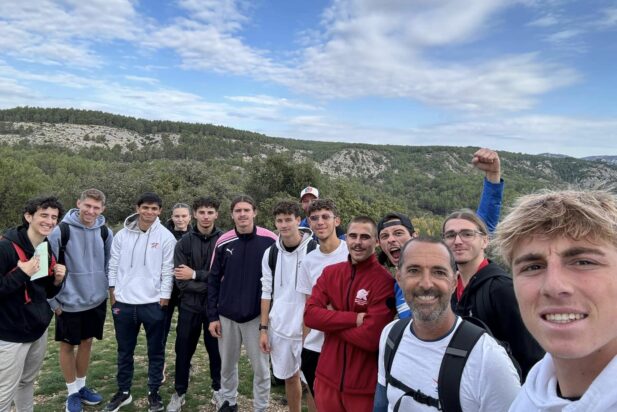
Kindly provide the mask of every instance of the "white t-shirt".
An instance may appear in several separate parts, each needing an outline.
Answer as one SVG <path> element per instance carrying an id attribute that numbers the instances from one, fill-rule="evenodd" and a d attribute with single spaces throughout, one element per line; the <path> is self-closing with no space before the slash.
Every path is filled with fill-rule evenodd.
<path id="1" fill-rule="evenodd" d="M 489 334 L 483 334 L 472 350 L 463 371 L 460 387 L 460 401 L 463 412 L 492 412 L 507 411 L 520 389 L 519 377 L 516 370 L 504 349 Z M 407 326 L 394 358 L 391 371 L 391 375 L 411 388 L 438 399 L 438 377 L 441 364 L 446 349 L 454 334 L 455 329 L 443 338 L 435 341 L 423 341 L 416 337 Z M 388 334 L 395 321 L 385 327 L 380 338 L 378 365 L 378 383 L 386 387 L 386 379 L 384 367 L 384 349 Z M 420 411 L 435 412 L 435 408 L 417 402 L 407 395 L 401 402 L 399 411 Z M 388 410 L 392 411 L 403 392 L 392 385 L 387 385 Z M 457 317 L 457 328 L 462 320 Z"/>
<path id="2" fill-rule="evenodd" d="M 345 241 L 341 241 L 337 249 L 328 254 L 323 254 L 319 247 L 306 255 L 301 264 L 296 287 L 296 291 L 310 296 L 313 287 L 321 275 L 324 268 L 330 265 L 346 261 L 348 256 L 348 249 Z M 323 332 L 311 330 L 304 340 L 304 348 L 320 353 L 324 338 Z"/>

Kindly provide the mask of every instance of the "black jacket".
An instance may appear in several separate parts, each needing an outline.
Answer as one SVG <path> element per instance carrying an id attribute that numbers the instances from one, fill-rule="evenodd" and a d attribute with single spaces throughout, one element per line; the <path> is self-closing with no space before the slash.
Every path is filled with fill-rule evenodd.
<path id="1" fill-rule="evenodd" d="M 476 273 L 472 278 L 462 294 L 460 301 L 456 302 L 456 295 L 453 294 L 452 302 L 455 313 L 461 316 L 471 316 L 482 320 L 489 328 L 495 338 L 508 344 L 514 357 L 519 363 L 524 379 L 532 366 L 544 356 L 544 352 L 525 327 L 522 321 L 518 305 L 515 296 L 511 277 L 497 264 L 489 262 L 489 264 Z M 489 302 L 483 302 L 487 296 Z"/>
<path id="2" fill-rule="evenodd" d="M 47 300 L 59 292 L 60 286 L 53 286 L 54 275 L 32 281 L 17 265 L 19 257 L 12 243 L 17 244 L 24 252 L 28 260 L 34 255 L 34 248 L 27 235 L 27 227 L 21 226 L 17 228 L 8 230 L 0 241 L 0 340 L 22 343 L 32 342 L 41 337 L 49 325 L 53 314 Z M 52 256 L 51 247 L 48 251 L 50 257 Z M 51 258 L 49 264 L 51 269 Z"/>
<path id="3" fill-rule="evenodd" d="M 174 254 L 174 267 L 184 264 L 196 271 L 196 278 L 193 280 L 175 280 L 175 284 L 180 292 L 180 307 L 195 313 L 202 313 L 206 314 L 207 304 L 207 279 L 212 258 L 216 242 L 222 233 L 221 229 L 215 228 L 210 234 L 206 235 L 201 234 L 195 226 L 191 230 L 176 243 Z"/>
<path id="4" fill-rule="evenodd" d="M 215 251 L 215 255 L 208 279 L 208 317 L 211 322 L 218 320 L 220 315 L 239 323 L 247 322 L 260 315 L 261 307 L 261 292 L 262 260 L 264 253 L 275 241 L 276 235 L 268 230 L 255 225 L 253 233 L 239 234 L 235 229 L 227 232 L 218 239 Z"/>

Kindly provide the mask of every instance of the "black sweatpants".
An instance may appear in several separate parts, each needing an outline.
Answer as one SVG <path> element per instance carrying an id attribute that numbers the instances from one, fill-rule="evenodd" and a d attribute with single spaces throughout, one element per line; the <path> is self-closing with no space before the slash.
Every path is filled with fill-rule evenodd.
<path id="1" fill-rule="evenodd" d="M 181 395 L 187 392 L 189 377 L 191 360 L 194 354 L 201 334 L 203 329 L 204 343 L 209 359 L 211 383 L 212 389 L 216 391 L 220 390 L 221 370 L 221 360 L 218 347 L 218 340 L 212 336 L 208 330 L 209 322 L 205 313 L 195 313 L 183 308 L 180 305 L 177 326 L 175 348 L 176 355 L 175 374 L 175 389 L 177 393 Z"/>

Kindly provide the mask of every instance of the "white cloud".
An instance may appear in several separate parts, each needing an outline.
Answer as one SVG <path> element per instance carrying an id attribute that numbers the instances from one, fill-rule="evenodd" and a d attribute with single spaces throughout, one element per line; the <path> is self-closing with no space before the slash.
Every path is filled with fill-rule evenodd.
<path id="1" fill-rule="evenodd" d="M 617 27 L 617 6 L 615 7 L 611 7 L 604 9 L 601 13 L 602 15 L 599 21 L 599 26 L 603 28 L 612 28 Z"/>
<path id="2" fill-rule="evenodd" d="M 254 96 L 226 96 L 226 99 L 237 102 L 259 105 L 266 106 L 272 106 L 282 108 L 288 108 L 302 110 L 319 110 L 318 107 L 308 104 L 294 101 L 284 98 L 262 95 L 258 95 Z"/>
<path id="3" fill-rule="evenodd" d="M 132 75 L 125 75 L 124 77 L 128 80 L 134 81 L 137 82 L 146 83 L 151 85 L 155 85 L 160 83 L 159 79 L 151 77 L 138 76 Z"/>
<path id="4" fill-rule="evenodd" d="M 17 70 L 0 60 L 0 99 L 2 107 L 12 107 L 22 105 L 34 105 L 44 107 L 70 107 L 103 111 L 144 118 L 219 124 L 254 131 L 260 122 L 283 123 L 287 117 L 281 111 L 288 108 L 309 109 L 308 105 L 284 99 L 278 99 L 267 96 L 258 96 L 253 99 L 247 98 L 244 105 L 210 102 L 196 94 L 159 85 L 146 77 L 132 76 L 124 76 L 135 84 L 127 85 L 101 78 L 75 75 L 61 72 L 43 75 L 22 70 Z M 68 93 L 58 98 L 50 97 L 38 92 L 39 89 L 44 89 L 50 86 L 77 89 L 87 89 L 87 95 L 77 99 L 70 97 Z"/>
<path id="5" fill-rule="evenodd" d="M 438 46 L 444 47 L 471 41 L 487 34 L 487 28 L 510 3 L 499 1 L 468 1 L 463 8 L 457 0 L 417 1 L 338 0 L 323 16 L 328 41 L 306 48 L 302 63 L 292 77 L 280 80 L 294 89 L 322 97 L 339 99 L 372 96 L 407 98 L 437 106 L 466 111 L 522 110 L 533 106 L 535 97 L 550 90 L 570 84 L 579 78 L 574 71 L 551 64 L 544 63 L 539 55 L 530 53 L 521 55 L 497 56 L 488 60 L 453 63 L 428 58 L 426 52 Z"/>
<path id="6" fill-rule="evenodd" d="M 231 74 L 273 78 L 283 69 L 264 56 L 265 53 L 247 46 L 238 38 L 234 37 L 230 34 L 219 30 L 216 27 L 185 19 L 178 19 L 171 25 L 163 28 L 151 34 L 143 43 L 148 46 L 155 49 L 162 48 L 171 48 L 181 57 L 183 67 L 188 69 L 211 70 L 217 72 Z"/>
<path id="7" fill-rule="evenodd" d="M 258 6 L 243 0 L 179 0 L 178 5 L 187 12 L 187 17 L 176 17 L 163 27 L 138 13 L 134 3 L 128 0 L 69 1 L 62 3 L 40 0 L 35 3 L 11 0 L 1 5 L 0 36 L 11 40 L 0 43 L 10 55 L 35 62 L 76 67 L 100 67 L 108 63 L 94 50 L 100 42 L 124 40 L 137 47 L 136 53 L 171 49 L 180 57 L 180 68 L 242 76 L 283 85 L 295 91 L 327 99 L 344 99 L 372 96 L 410 99 L 449 109 L 468 111 L 503 110 L 520 110 L 532 107 L 540 94 L 573 83 L 578 77 L 573 71 L 543 63 L 540 55 L 498 56 L 477 61 L 451 63 L 426 57 L 433 49 L 467 43 L 488 35 L 502 12 L 514 4 L 505 0 L 469 0 L 463 8 L 459 0 L 337 0 L 323 12 L 323 31 L 311 33 L 310 47 L 298 50 L 293 60 L 279 61 L 268 51 L 249 46 L 238 34 L 243 25 L 250 24 L 250 9 Z M 568 32 L 552 35 L 565 41 Z"/>
<path id="8" fill-rule="evenodd" d="M 450 145 L 460 145 L 471 142 L 475 145 L 480 145 L 492 147 L 499 144 L 501 150 L 518 151 L 523 151 L 527 153 L 538 153 L 549 152 L 580 156 L 609 153 L 614 150 L 614 142 L 617 137 L 617 120 L 611 119 L 596 119 L 541 115 L 530 115 L 520 117 L 487 119 L 482 121 L 462 122 L 436 126 L 417 130 L 417 136 L 452 136 L 443 143 Z"/>
<path id="9" fill-rule="evenodd" d="M 477 146 L 515 152 L 536 153 L 559 153 L 578 157 L 614 153 L 614 142 L 617 137 L 617 119 L 596 119 L 541 115 L 515 117 L 493 117 L 482 120 L 453 122 L 405 129 L 401 128 L 368 127 L 361 125 L 347 123 L 321 116 L 300 116 L 290 119 L 285 133 L 289 137 L 314 140 L 412 145 Z"/>
<path id="10" fill-rule="evenodd" d="M 11 56 L 32 62 L 38 62 L 44 64 L 64 65 L 74 67 L 99 67 L 103 62 L 94 49 L 94 44 L 119 40 L 135 40 L 144 26 L 148 26 L 148 19 L 140 19 L 138 24 L 138 15 L 130 0 L 90 0 L 86 1 L 68 0 L 61 3 L 48 0 L 31 0 L 27 1 L 5 0 L 0 4 L 0 40 L 3 51 Z"/>
<path id="11" fill-rule="evenodd" d="M 232 32 L 240 29 L 249 20 L 244 11 L 250 7 L 250 3 L 245 1 L 231 0 L 179 0 L 179 6 L 190 12 L 191 18 L 202 22 L 214 27 L 218 30 L 225 32 Z"/>
<path id="12" fill-rule="evenodd" d="M 151 49 L 170 48 L 180 56 L 183 68 L 247 76 L 284 85 L 299 92 L 327 99 L 344 99 L 370 96 L 406 98 L 457 110 L 470 111 L 527 109 L 533 105 L 535 96 L 571 83 L 578 78 L 574 71 L 543 63 L 538 55 L 502 56 L 487 60 L 456 64 L 428 59 L 424 53 L 432 48 L 469 42 L 485 34 L 499 13 L 512 4 L 506 1 L 473 0 L 462 7 L 458 0 L 418 1 L 338 0 L 323 13 L 324 29 L 321 36 L 311 33 L 312 46 L 299 51 L 302 58 L 286 62 L 276 61 L 267 51 L 250 47 L 234 34 L 236 23 L 247 18 L 240 11 L 239 2 L 227 0 L 220 9 L 213 6 L 212 0 L 186 0 L 180 4 L 192 13 L 189 18 L 179 18 L 152 34 L 145 42 Z"/>
<path id="13" fill-rule="evenodd" d="M 5 78 L 0 75 L 0 94 L 2 103 L 2 107 L 6 108 L 11 107 L 32 101 L 36 97 L 36 93 L 26 87 L 21 85 L 13 79 L 9 78 Z"/>
<path id="14" fill-rule="evenodd" d="M 575 38 L 583 34 L 583 31 L 579 29 L 568 29 L 562 30 L 551 34 L 551 35 L 547 36 L 547 41 L 554 43 L 559 43 L 572 41 Z"/>
<path id="15" fill-rule="evenodd" d="M 550 27 L 559 24 L 559 20 L 556 16 L 552 15 L 549 14 L 532 21 L 528 24 L 528 26 L 535 27 Z"/>

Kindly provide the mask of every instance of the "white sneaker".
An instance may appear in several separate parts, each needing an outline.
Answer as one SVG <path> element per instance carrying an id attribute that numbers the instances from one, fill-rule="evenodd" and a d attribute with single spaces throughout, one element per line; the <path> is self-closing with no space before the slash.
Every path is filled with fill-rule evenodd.
<path id="1" fill-rule="evenodd" d="M 167 412 L 180 412 L 185 402 L 185 394 L 181 395 L 174 393 L 167 407 Z"/>
<path id="2" fill-rule="evenodd" d="M 213 391 L 212 393 L 211 404 L 215 405 L 217 410 L 221 407 L 223 403 L 223 399 L 221 394 L 219 389 L 219 391 Z"/>

